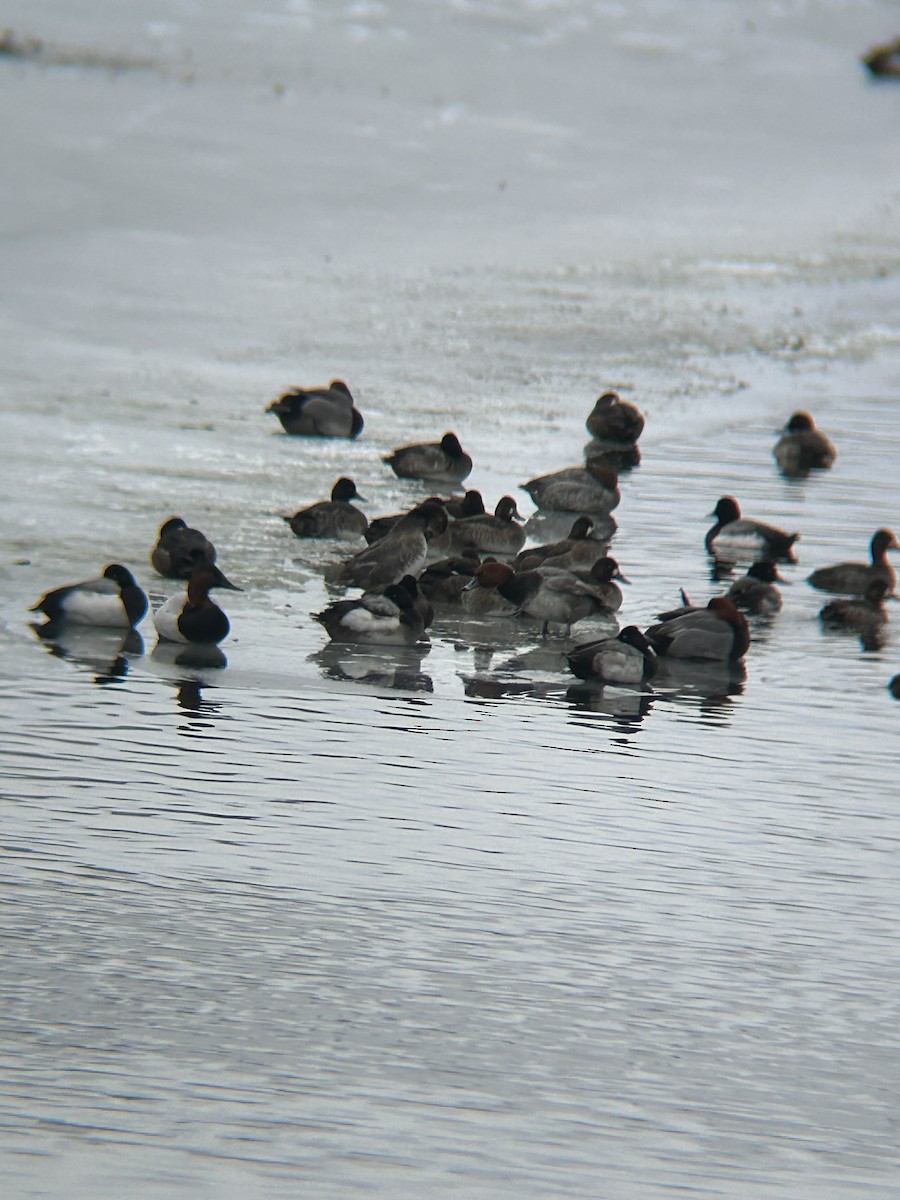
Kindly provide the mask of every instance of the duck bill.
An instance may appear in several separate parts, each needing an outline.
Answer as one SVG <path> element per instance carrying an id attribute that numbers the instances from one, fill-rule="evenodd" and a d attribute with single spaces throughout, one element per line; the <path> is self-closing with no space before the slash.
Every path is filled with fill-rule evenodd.
<path id="1" fill-rule="evenodd" d="M 620 572 L 622 571 L 617 571 L 613 576 L 613 578 L 626 585 L 630 585 L 631 581 Z"/>
<path id="2" fill-rule="evenodd" d="M 211 586 L 238 591 L 242 591 L 243 589 L 234 584 L 215 566 L 214 571 L 216 576 L 215 580 Z"/>

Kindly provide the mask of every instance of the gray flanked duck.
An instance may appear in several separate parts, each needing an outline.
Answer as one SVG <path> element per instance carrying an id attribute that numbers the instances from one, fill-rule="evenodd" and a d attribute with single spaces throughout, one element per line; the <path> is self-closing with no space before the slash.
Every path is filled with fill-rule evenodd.
<path id="1" fill-rule="evenodd" d="M 295 436 L 349 438 L 356 438 L 364 427 L 363 417 L 356 408 L 349 388 L 343 380 L 333 379 L 327 387 L 307 389 L 295 388 L 287 391 L 269 405 L 265 411 L 275 413 L 286 433 Z"/>
<path id="2" fill-rule="evenodd" d="M 743 517 L 737 501 L 732 496 L 724 496 L 718 501 L 712 514 L 716 519 L 716 523 L 707 533 L 705 543 L 707 551 L 716 558 L 737 561 L 768 559 L 774 561 L 796 562 L 793 552 L 794 543 L 799 539 L 799 533 L 787 533 L 769 524 Z"/>
<path id="3" fill-rule="evenodd" d="M 521 485 L 539 509 L 589 514 L 595 516 L 608 514 L 619 504 L 620 498 L 617 473 L 604 457 L 598 456 L 588 460 L 585 467 L 570 467 L 535 478 Z"/>
<path id="4" fill-rule="evenodd" d="M 705 608 L 686 607 L 671 614 L 664 614 L 665 619 L 645 631 L 645 636 L 657 654 L 663 656 L 721 661 L 736 661 L 745 655 L 751 643 L 748 622 L 731 600 L 724 597 L 713 597 Z"/>
<path id="5" fill-rule="evenodd" d="M 368 521 L 364 513 L 351 503 L 354 499 L 365 500 L 358 492 L 354 481 L 348 477 L 341 477 L 333 485 L 329 500 L 318 502 L 283 519 L 290 527 L 295 536 L 302 538 L 327 538 L 350 539 L 364 536 L 368 527 Z"/>
<path id="6" fill-rule="evenodd" d="M 882 580 L 888 584 L 888 591 L 893 591 L 896 584 L 896 575 L 886 556 L 888 550 L 900 550 L 900 544 L 891 530 L 882 527 L 876 531 L 870 540 L 870 563 L 849 561 L 817 569 L 808 578 L 807 582 L 817 590 L 846 595 L 864 595 L 870 583 L 876 580 Z"/>
<path id="7" fill-rule="evenodd" d="M 616 685 L 639 685 L 651 679 L 656 672 L 657 666 L 656 654 L 647 638 L 636 626 L 626 626 L 616 637 L 600 639 L 574 647 L 566 656 L 570 670 L 580 679 Z"/>
<path id="8" fill-rule="evenodd" d="M 338 577 L 340 584 L 361 587 L 370 592 L 378 591 L 400 580 L 405 575 L 418 576 L 425 566 L 429 550 L 429 544 L 446 533 L 449 520 L 443 507 L 439 502 L 430 500 L 419 505 L 397 520 L 386 535 L 349 559 L 343 566 Z"/>
<path id="9" fill-rule="evenodd" d="M 472 472 L 472 459 L 463 449 L 455 433 L 447 432 L 438 443 L 418 443 L 395 449 L 391 454 L 383 456 L 383 461 L 387 463 L 398 477 L 428 481 L 459 483 Z"/>
<path id="10" fill-rule="evenodd" d="M 136 582 L 131 572 L 121 564 L 114 563 L 106 566 L 99 578 L 62 586 L 45 594 L 29 611 L 43 613 L 51 624 L 59 622 L 70 622 L 74 624 L 121 628 L 134 627 L 142 620 L 148 609 L 148 598 Z"/>
<path id="11" fill-rule="evenodd" d="M 515 555 L 522 547 L 527 536 L 521 525 L 522 518 L 512 497 L 504 496 L 498 502 L 492 515 L 487 513 L 455 519 L 450 526 L 451 550 L 458 553 L 470 548 L 488 554 Z"/>

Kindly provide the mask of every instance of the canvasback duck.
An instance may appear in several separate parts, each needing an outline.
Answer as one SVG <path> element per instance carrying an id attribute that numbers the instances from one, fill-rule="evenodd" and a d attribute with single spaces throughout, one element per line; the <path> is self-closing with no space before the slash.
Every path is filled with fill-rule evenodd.
<path id="1" fill-rule="evenodd" d="M 360 495 L 353 480 L 347 477 L 340 477 L 331 489 L 330 500 L 318 502 L 299 511 L 292 516 L 283 518 L 297 538 L 327 538 L 350 539 L 363 536 L 368 528 L 368 521 L 364 513 L 350 503 L 354 498 L 364 502 L 365 498 Z"/>
<path id="2" fill-rule="evenodd" d="M 580 567 L 588 568 L 604 554 L 608 541 L 594 536 L 595 526 L 593 518 L 585 514 L 575 519 L 566 538 L 522 550 L 513 563 L 516 570 L 530 569 L 544 563 L 569 569 Z"/>
<path id="3" fill-rule="evenodd" d="M 76 624 L 120 628 L 134 627 L 142 620 L 148 609 L 148 597 L 137 584 L 131 572 L 120 564 L 114 563 L 106 566 L 99 578 L 59 587 L 45 594 L 29 611 L 43 613 L 50 623 L 65 621 Z"/>
<path id="4" fill-rule="evenodd" d="M 327 387 L 310 389 L 296 388 L 289 390 L 267 407 L 265 411 L 276 413 L 286 434 L 297 436 L 348 438 L 356 438 L 363 429 L 364 423 L 362 416 L 355 407 L 352 395 L 346 383 L 334 378 Z"/>
<path id="5" fill-rule="evenodd" d="M 645 635 L 657 655 L 725 661 L 742 659 L 751 644 L 748 622 L 731 600 L 725 597 L 713 597 L 705 608 L 685 608 L 668 615 L 666 619 L 646 630 Z"/>
<path id="6" fill-rule="evenodd" d="M 766 558 L 775 561 L 796 562 L 792 549 L 794 544 L 799 538 L 799 533 L 787 533 L 771 525 L 742 517 L 737 501 L 732 496 L 723 496 L 718 502 L 711 516 L 716 516 L 716 523 L 707 533 L 705 543 L 708 552 L 716 558 L 739 562 L 752 555 L 752 561 Z"/>
<path id="7" fill-rule="evenodd" d="M 876 579 L 884 580 L 888 585 L 888 591 L 893 591 L 896 584 L 896 575 L 886 556 L 887 551 L 900 549 L 900 544 L 891 530 L 883 528 L 876 530 L 870 541 L 870 563 L 854 562 L 844 562 L 815 570 L 808 578 L 807 582 L 816 589 L 837 594 L 864 595 L 869 584 Z"/>
<path id="8" fill-rule="evenodd" d="M 472 617 L 513 617 L 520 611 L 518 604 L 502 596 L 498 590 L 499 586 L 513 577 L 514 571 L 508 564 L 489 559 L 475 569 L 472 578 L 461 592 L 461 602 L 466 613 Z"/>
<path id="9" fill-rule="evenodd" d="M 595 588 L 569 571 L 555 568 L 540 567 L 516 574 L 507 565 L 506 576 L 496 586 L 501 597 L 515 605 L 518 611 L 543 622 L 543 635 L 547 636 L 550 623 L 566 626 L 566 637 L 574 624 L 590 616 L 603 615 L 615 620 L 614 615 Z"/>
<path id="10" fill-rule="evenodd" d="M 428 443 L 414 444 L 396 449 L 389 455 L 383 456 L 383 461 L 387 463 L 398 477 L 431 481 L 461 482 L 470 474 L 473 466 L 471 457 L 465 453 L 456 435 L 448 431 L 438 443 Z"/>
<path id="11" fill-rule="evenodd" d="M 580 679 L 597 681 L 609 684 L 641 684 L 652 678 L 657 668 L 656 654 L 647 638 L 636 626 L 629 626 L 622 629 L 616 637 L 597 640 L 577 646 L 566 655 L 570 670 Z"/>
<path id="12" fill-rule="evenodd" d="M 441 503 L 429 500 L 417 506 L 397 520 L 387 534 L 352 557 L 344 564 L 338 578 L 340 583 L 349 586 L 358 586 L 369 592 L 376 592 L 398 581 L 405 575 L 418 576 L 425 566 L 429 551 L 429 544 L 446 533 L 449 520 Z"/>
<path id="13" fill-rule="evenodd" d="M 644 418 L 640 411 L 634 404 L 622 400 L 618 393 L 611 391 L 603 394 L 598 398 L 586 421 L 586 429 L 594 438 L 603 442 L 622 443 L 636 443 L 644 427 Z"/>
<path id="14" fill-rule="evenodd" d="M 756 615 L 770 615 L 782 610 L 782 597 L 775 583 L 783 581 L 774 562 L 767 560 L 760 560 L 751 565 L 746 574 L 733 582 L 726 595 L 739 608 Z"/>
<path id="15" fill-rule="evenodd" d="M 814 469 L 830 468 L 836 459 L 836 450 L 830 440 L 816 428 L 811 415 L 804 411 L 798 411 L 791 416 L 773 450 L 774 456 L 781 472 L 787 476 L 804 476 Z"/>
<path id="16" fill-rule="evenodd" d="M 172 597 L 160 606 L 153 614 L 153 621 L 160 640 L 181 643 L 216 644 L 224 640 L 230 630 L 230 624 L 227 616 L 208 595 L 211 588 L 222 588 L 238 591 L 242 590 L 230 582 L 216 566 L 202 566 L 195 569 L 188 582 L 185 594 Z"/>
<path id="17" fill-rule="evenodd" d="M 498 501 L 493 514 L 483 514 L 464 517 L 453 521 L 450 526 L 451 549 L 458 552 L 468 548 L 489 554 L 514 555 L 523 547 L 526 537 L 525 530 L 517 523 L 523 519 L 517 508 L 515 500 L 509 496 L 504 496 Z"/>
<path id="18" fill-rule="evenodd" d="M 820 610 L 819 617 L 825 628 L 844 631 L 858 636 L 864 650 L 877 650 L 883 645 L 888 616 L 883 604 L 891 593 L 890 585 L 883 579 L 877 578 L 870 581 L 862 597 L 844 597 L 830 601 Z"/>
<path id="19" fill-rule="evenodd" d="M 340 600 L 328 605 L 323 611 L 313 615 L 315 620 L 323 625 L 332 641 L 362 643 L 376 645 L 413 645 L 424 636 L 425 625 L 422 615 L 416 609 L 413 597 L 404 585 L 399 582 L 388 585 L 382 592 L 366 592 L 360 598 Z"/>
<path id="20" fill-rule="evenodd" d="M 520 486 L 529 494 L 537 507 L 542 510 L 561 511 L 605 516 L 620 503 L 617 472 L 601 455 L 588 460 L 585 467 L 572 467 L 535 478 Z"/>

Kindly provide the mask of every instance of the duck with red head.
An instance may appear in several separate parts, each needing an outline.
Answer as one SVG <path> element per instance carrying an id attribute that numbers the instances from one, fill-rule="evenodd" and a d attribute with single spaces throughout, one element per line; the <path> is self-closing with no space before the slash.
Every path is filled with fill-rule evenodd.
<path id="1" fill-rule="evenodd" d="M 705 543 L 707 551 L 717 559 L 723 559 L 730 562 L 755 561 L 766 559 L 773 561 L 797 562 L 793 552 L 793 545 L 800 537 L 799 533 L 787 533 L 769 524 L 742 517 L 740 508 L 736 500 L 730 496 L 721 497 L 711 515 L 716 517 L 716 523 L 707 533 Z"/>
<path id="2" fill-rule="evenodd" d="M 227 616 L 210 597 L 209 593 L 212 588 L 224 588 L 237 591 L 242 590 L 231 583 L 215 565 L 196 568 L 187 584 L 186 594 L 172 597 L 155 611 L 152 619 L 161 640 L 182 643 L 216 644 L 224 640 L 230 630 L 230 622 Z"/>
<path id="3" fill-rule="evenodd" d="M 285 433 L 295 436 L 349 438 L 356 438 L 363 429 L 364 423 L 362 416 L 355 407 L 353 397 L 346 383 L 339 379 L 334 379 L 325 387 L 308 389 L 300 388 L 291 389 L 269 405 L 265 411 L 275 413 L 280 421 Z"/>
<path id="4" fill-rule="evenodd" d="M 663 656 L 721 661 L 735 661 L 743 658 L 750 646 L 750 634 L 747 620 L 728 597 L 713 597 L 705 608 L 686 607 L 645 631 L 645 636 L 657 654 Z"/>

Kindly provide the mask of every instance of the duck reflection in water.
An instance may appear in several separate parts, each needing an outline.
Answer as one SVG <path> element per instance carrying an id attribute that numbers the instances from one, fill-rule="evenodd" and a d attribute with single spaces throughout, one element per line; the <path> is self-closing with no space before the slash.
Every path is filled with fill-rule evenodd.
<path id="1" fill-rule="evenodd" d="M 76 626 L 64 621 L 40 624 L 31 623 L 32 630 L 51 655 L 70 661 L 94 673 L 94 681 L 99 687 L 121 682 L 129 672 L 131 659 L 138 658 L 144 654 L 144 642 L 142 636 L 133 628 L 124 633 L 121 629 L 97 626 Z"/>
<path id="2" fill-rule="evenodd" d="M 311 655 L 308 661 L 315 663 L 323 676 L 328 679 L 361 683 L 368 685 L 407 691 L 433 692 L 434 686 L 431 677 L 421 670 L 423 657 L 431 650 L 427 644 L 408 647 L 376 647 L 330 642 Z"/>
<path id="3" fill-rule="evenodd" d="M 221 703 L 204 700 L 202 693 L 202 682 L 196 679 L 186 678 L 176 682 L 176 700 L 178 707 L 189 719 L 185 724 L 179 726 L 179 731 L 189 733 L 213 727 L 214 723 L 213 719 L 221 713 Z"/>
<path id="4" fill-rule="evenodd" d="M 723 661 L 676 659 L 661 657 L 659 661 L 657 673 L 653 681 L 654 687 L 661 697 L 679 703 L 686 703 L 708 714 L 729 715 L 733 705 L 733 698 L 743 694 L 746 682 L 746 668 L 743 661 Z"/>
<path id="5" fill-rule="evenodd" d="M 173 642 L 158 641 L 151 653 L 151 658 L 157 662 L 179 667 L 219 669 L 224 669 L 228 664 L 227 657 L 218 645 L 210 643 L 191 643 L 185 644 Z"/>

